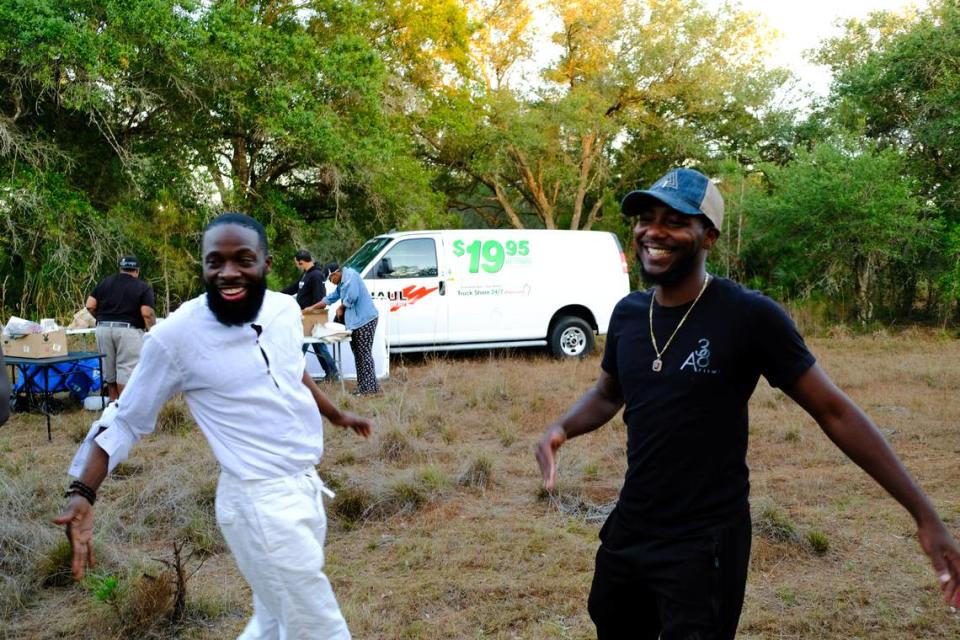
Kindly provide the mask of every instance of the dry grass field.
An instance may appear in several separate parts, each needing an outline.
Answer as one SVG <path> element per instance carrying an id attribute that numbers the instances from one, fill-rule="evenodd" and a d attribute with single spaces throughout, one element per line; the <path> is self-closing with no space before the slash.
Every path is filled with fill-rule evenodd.
<path id="1" fill-rule="evenodd" d="M 542 495 L 532 449 L 543 428 L 596 379 L 600 357 L 560 363 L 536 352 L 439 356 L 396 361 L 382 397 L 358 400 L 327 387 L 338 403 L 375 416 L 379 427 L 370 441 L 328 426 L 321 474 L 338 495 L 329 504 L 328 571 L 355 638 L 594 638 L 585 605 L 602 515 L 617 495 L 625 465 L 622 421 L 570 443 L 562 450 L 559 491 Z M 95 528 L 100 562 L 94 576 L 78 586 L 65 574 L 63 533 L 48 522 L 62 503 L 66 467 L 93 414 L 69 407 L 54 419 L 53 443 L 47 443 L 42 415 L 16 413 L 0 431 L 0 638 L 234 638 L 250 613 L 249 593 L 215 527 L 212 504 L 218 467 L 180 402 L 166 407 L 159 428 L 102 487 Z M 750 453 L 755 538 L 740 639 L 944 639 L 960 637 L 960 617 L 944 606 L 907 514 L 832 446 L 812 422 L 786 398 L 762 382 L 753 399 Z M 822 365 L 871 416 L 931 496 L 952 531 L 960 535 L 960 393 L 960 342 L 942 336 L 910 332 L 894 336 L 850 337 L 810 340 Z M 172 561 L 174 544 L 181 544 L 187 587 L 182 620 L 170 623 L 175 579 L 165 563 Z"/>

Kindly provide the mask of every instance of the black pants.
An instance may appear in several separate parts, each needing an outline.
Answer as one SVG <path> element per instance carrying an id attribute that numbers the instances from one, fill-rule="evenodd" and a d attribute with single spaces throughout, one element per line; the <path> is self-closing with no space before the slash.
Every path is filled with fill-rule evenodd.
<path id="1" fill-rule="evenodd" d="M 700 534 L 679 539 L 629 536 L 629 541 L 622 532 L 608 532 L 596 556 L 596 568 L 588 604 L 589 613 L 596 626 L 598 640 L 730 640 L 734 638 L 743 602 L 751 542 L 751 521 L 748 512 L 733 521 Z"/>
<path id="2" fill-rule="evenodd" d="M 380 392 L 380 388 L 376 377 L 375 364 L 372 354 L 373 341 L 378 320 L 377 317 L 367 323 L 352 331 L 350 346 L 354 356 L 358 384 L 357 393 L 362 394 L 371 394 Z"/>
<path id="3" fill-rule="evenodd" d="M 330 381 L 339 379 L 339 373 L 336 362 L 326 345 L 322 343 L 304 343 L 302 346 L 302 353 L 305 354 L 310 350 L 315 354 L 325 375 L 325 379 Z"/>

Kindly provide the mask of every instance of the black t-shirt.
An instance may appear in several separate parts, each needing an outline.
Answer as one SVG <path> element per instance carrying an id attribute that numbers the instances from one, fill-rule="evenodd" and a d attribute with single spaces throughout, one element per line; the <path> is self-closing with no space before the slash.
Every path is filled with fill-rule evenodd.
<path id="1" fill-rule="evenodd" d="M 298 282 L 291 286 L 283 289 L 283 293 L 292 294 L 296 293 L 296 300 L 301 309 L 315 304 L 324 298 L 326 294 L 325 283 L 325 277 L 318 266 L 314 265 L 306 271 L 302 273 Z"/>
<path id="2" fill-rule="evenodd" d="M 142 329 L 146 327 L 139 307 L 143 306 L 154 307 L 155 303 L 153 290 L 149 285 L 138 278 L 124 273 L 118 273 L 107 277 L 96 286 L 91 295 L 97 300 L 96 315 L 97 321 L 129 322 L 132 326 Z"/>
<path id="3" fill-rule="evenodd" d="M 611 319 L 601 368 L 619 381 L 625 403 L 624 418 L 628 431 L 628 469 L 613 520 L 628 531 L 659 536 L 675 536 L 699 532 L 744 513 L 748 508 L 749 479 L 746 462 L 748 423 L 747 404 L 761 374 L 775 387 L 788 388 L 816 362 L 788 315 L 772 300 L 725 278 L 714 278 L 662 357 L 662 371 L 653 371 L 652 364 L 656 356 L 650 339 L 649 313 L 652 291 L 630 293 L 617 304 Z M 675 307 L 654 306 L 654 331 L 661 350 L 690 305 Z"/>

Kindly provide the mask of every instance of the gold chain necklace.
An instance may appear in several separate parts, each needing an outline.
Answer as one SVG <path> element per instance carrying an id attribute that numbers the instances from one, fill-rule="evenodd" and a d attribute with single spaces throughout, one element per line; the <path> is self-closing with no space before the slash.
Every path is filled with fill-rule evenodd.
<path id="1" fill-rule="evenodd" d="M 698 294 L 668 339 L 662 350 L 658 348 L 653 327 L 653 310 L 655 302 L 655 292 L 652 296 L 649 311 L 649 321 L 650 335 L 652 343 L 656 356 L 652 364 L 652 371 L 659 372 L 662 368 L 662 356 L 665 352 L 706 289 L 711 279 L 711 275 L 705 274 L 704 282 Z"/>

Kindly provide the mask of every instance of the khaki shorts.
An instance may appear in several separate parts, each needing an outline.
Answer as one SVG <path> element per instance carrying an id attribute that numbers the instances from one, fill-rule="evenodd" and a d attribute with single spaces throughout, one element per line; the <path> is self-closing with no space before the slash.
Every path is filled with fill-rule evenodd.
<path id="1" fill-rule="evenodd" d="M 103 378 L 106 383 L 126 385 L 139 359 L 143 340 L 143 330 L 136 328 L 98 326 L 95 332 L 98 350 L 105 355 L 103 362 Z"/>

